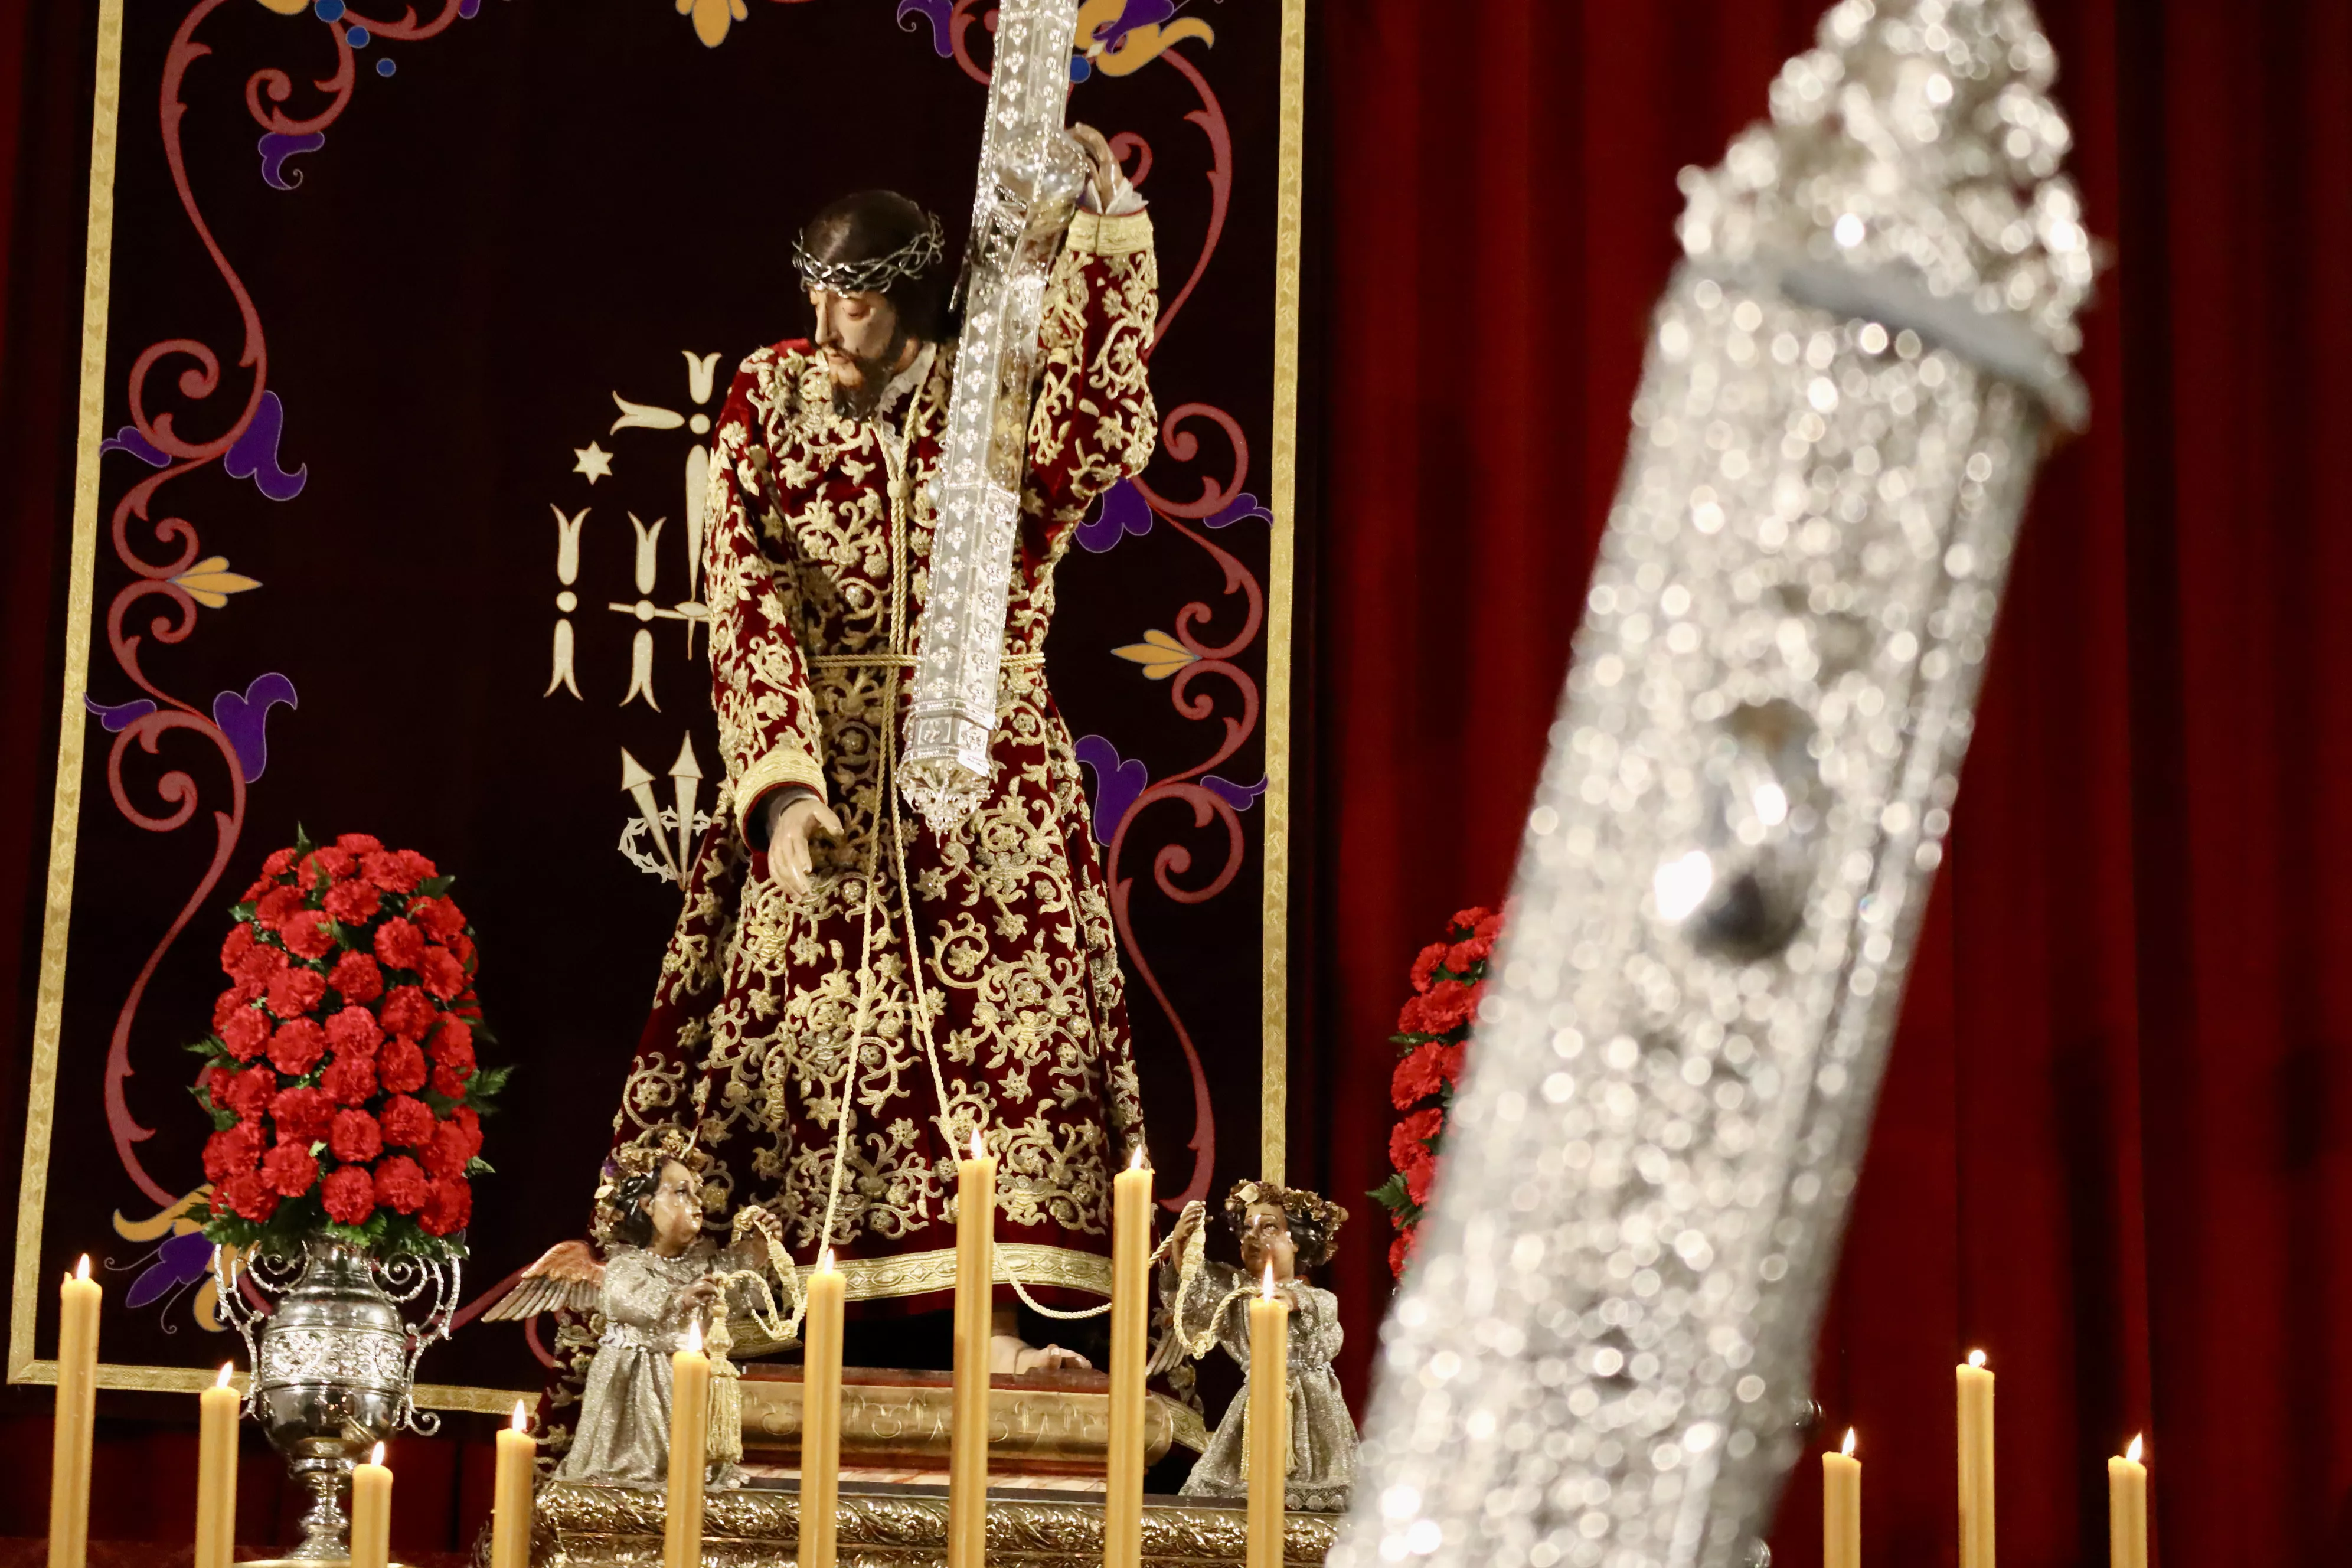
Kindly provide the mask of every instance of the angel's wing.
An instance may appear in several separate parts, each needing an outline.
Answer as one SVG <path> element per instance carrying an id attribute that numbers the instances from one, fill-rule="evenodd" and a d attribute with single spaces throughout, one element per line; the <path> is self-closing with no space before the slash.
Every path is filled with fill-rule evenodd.
<path id="1" fill-rule="evenodd" d="M 514 1288 L 481 1315 L 484 1321 L 519 1320 L 556 1310 L 590 1310 L 600 1304 L 604 1268 L 587 1241 L 569 1240 L 555 1245 L 523 1272 Z"/>

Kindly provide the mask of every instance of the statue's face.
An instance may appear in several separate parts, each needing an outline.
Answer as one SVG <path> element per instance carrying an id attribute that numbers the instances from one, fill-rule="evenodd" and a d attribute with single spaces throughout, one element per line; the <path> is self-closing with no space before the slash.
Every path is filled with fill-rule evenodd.
<path id="1" fill-rule="evenodd" d="M 1277 1282 L 1296 1278 L 1296 1254 L 1286 1213 L 1279 1204 L 1261 1203 L 1248 1205 L 1238 1241 L 1244 1269 L 1253 1277 L 1261 1277 L 1269 1265 Z"/>
<path id="2" fill-rule="evenodd" d="M 646 1205 L 653 1232 L 653 1251 L 661 1256 L 675 1257 L 684 1252 L 699 1233 L 701 1218 L 700 1181 L 687 1166 L 677 1162 L 667 1162 L 662 1169 L 659 1184 Z"/>
<path id="3" fill-rule="evenodd" d="M 873 290 L 840 294 L 822 288 L 808 290 L 815 314 L 814 343 L 824 354 L 838 394 L 845 402 L 869 406 L 881 394 L 889 378 L 912 361 L 916 347 L 901 326 L 898 311 L 884 294 Z"/>

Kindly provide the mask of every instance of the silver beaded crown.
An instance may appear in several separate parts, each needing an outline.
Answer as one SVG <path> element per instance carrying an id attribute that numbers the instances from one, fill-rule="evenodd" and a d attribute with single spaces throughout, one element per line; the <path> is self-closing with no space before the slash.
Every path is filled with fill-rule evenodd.
<path id="1" fill-rule="evenodd" d="M 926 215 L 925 227 L 902 246 L 884 255 L 861 260 L 823 261 L 811 255 L 803 237 L 793 241 L 793 263 L 806 287 L 836 293 L 885 292 L 901 281 L 919 278 L 939 263 L 944 255 L 943 228 L 937 216 Z"/>

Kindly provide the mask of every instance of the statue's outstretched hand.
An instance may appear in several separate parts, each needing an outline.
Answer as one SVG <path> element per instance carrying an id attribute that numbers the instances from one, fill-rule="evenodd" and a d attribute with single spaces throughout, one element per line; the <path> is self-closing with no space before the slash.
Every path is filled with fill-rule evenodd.
<path id="1" fill-rule="evenodd" d="M 782 797 L 768 805 L 770 829 L 768 839 L 768 872 L 771 881 L 794 899 L 806 894 L 811 884 L 813 859 L 809 840 L 819 831 L 838 837 L 844 831 L 840 820 L 822 798 L 813 794 L 802 793 Z"/>

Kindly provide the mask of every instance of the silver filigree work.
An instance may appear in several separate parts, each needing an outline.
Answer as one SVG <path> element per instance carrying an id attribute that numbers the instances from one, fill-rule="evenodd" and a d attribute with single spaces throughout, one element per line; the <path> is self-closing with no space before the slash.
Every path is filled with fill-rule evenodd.
<path id="1" fill-rule="evenodd" d="M 901 764 L 901 788 L 936 834 L 955 826 L 986 797 L 1016 526 L 1045 283 L 1085 176 L 1085 158 L 1064 127 L 1069 54 L 1076 20 L 1073 0 L 1006 0 L 998 9 L 993 63 L 964 281 L 964 310 L 939 477 L 939 520 L 931 545 L 927 597 L 916 628 L 916 664 Z"/>
<path id="2" fill-rule="evenodd" d="M 1354 1512 L 1331 1561 L 1514 1568 L 1734 1568 L 1762 1528 L 1799 1439 L 1786 1415 L 1809 1391 L 1811 1350 L 1921 911 L 1937 863 L 2017 520 L 2046 437 L 2084 411 L 2066 363 L 2094 268 L 2073 191 L 2058 174 L 2068 130 L 2047 97 L 2055 60 L 2023 0 L 1844 0 L 1772 89 L 1773 123 L 1737 138 L 1718 169 L 1685 175 L 1685 260 L 1656 316 L 1627 463 L 1595 572 L 1495 973 L 1424 1242 L 1387 1329 Z"/>

